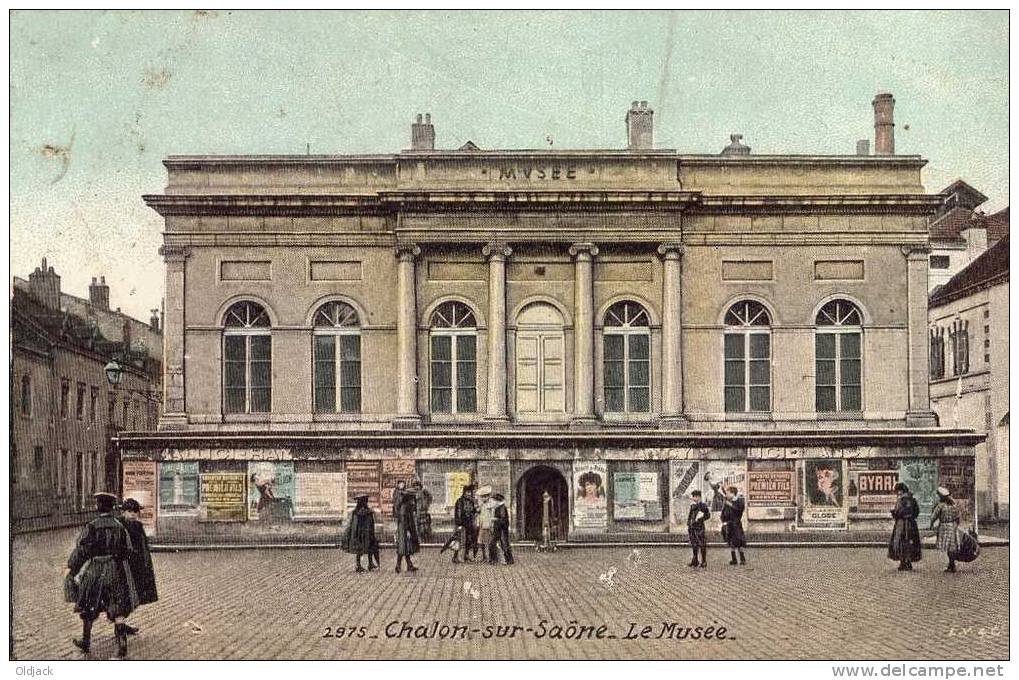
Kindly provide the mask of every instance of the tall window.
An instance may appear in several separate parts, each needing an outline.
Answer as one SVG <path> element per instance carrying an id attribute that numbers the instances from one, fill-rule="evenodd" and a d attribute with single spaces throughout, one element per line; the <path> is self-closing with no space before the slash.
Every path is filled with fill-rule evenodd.
<path id="1" fill-rule="evenodd" d="M 85 409 L 86 387 L 85 383 L 77 383 L 76 390 L 76 420 L 84 420 Z"/>
<path id="2" fill-rule="evenodd" d="M 859 310 L 853 303 L 843 300 L 834 300 L 824 305 L 816 317 L 815 350 L 815 407 L 817 412 L 858 412 L 862 410 L 861 381 L 861 358 L 862 316 Z"/>
<path id="3" fill-rule="evenodd" d="M 349 305 L 342 302 L 335 301 L 326 303 L 317 310 L 314 319 L 314 397 L 315 411 L 319 413 L 332 413 L 339 412 L 356 413 L 361 411 L 361 351 L 359 318 L 356 311 Z"/>
<path id="4" fill-rule="evenodd" d="M 564 363 L 564 335 L 562 314 L 553 306 L 545 303 L 534 303 L 525 307 L 518 316 L 516 338 L 516 412 L 523 415 L 546 414 L 565 414 Z"/>
<path id="5" fill-rule="evenodd" d="M 431 331 L 430 344 L 431 382 L 430 395 L 431 411 L 435 413 L 472 413 L 477 411 L 477 393 L 476 386 L 477 324 L 474 314 L 468 306 L 459 302 L 451 301 L 441 304 L 433 313 L 430 321 Z"/>
<path id="6" fill-rule="evenodd" d="M 27 375 L 23 375 L 21 381 L 20 391 L 21 413 L 25 416 L 32 416 L 32 399 L 31 378 Z"/>
<path id="7" fill-rule="evenodd" d="M 271 333 L 269 317 L 264 308 L 253 302 L 244 301 L 231 305 L 224 317 L 224 412 L 229 413 L 268 413 L 271 408 Z"/>
<path id="8" fill-rule="evenodd" d="M 69 408 L 69 398 L 70 382 L 66 379 L 61 379 L 60 406 L 60 417 L 64 419 L 68 418 Z"/>
<path id="9" fill-rule="evenodd" d="M 726 412 L 767 412 L 771 410 L 770 390 L 771 356 L 770 330 L 771 320 L 766 308 L 757 301 L 748 300 L 737 302 L 727 312 L 725 318 L 724 357 L 724 403 Z"/>
<path id="10" fill-rule="evenodd" d="M 92 387 L 90 392 L 89 413 L 89 419 L 91 423 L 96 423 L 97 419 L 97 404 L 99 396 L 99 391 L 97 387 Z"/>
<path id="11" fill-rule="evenodd" d="M 604 403 L 606 412 L 648 412 L 650 408 L 650 323 L 647 311 L 636 302 L 622 301 L 612 305 L 605 314 L 603 333 L 603 367 Z"/>
<path id="12" fill-rule="evenodd" d="M 957 376 L 966 374 L 969 370 L 969 346 L 968 321 L 964 321 L 960 319 L 956 319 L 952 324 L 949 333 L 953 356 L 953 375 Z"/>
<path id="13" fill-rule="evenodd" d="M 44 450 L 43 446 L 35 445 L 33 452 L 33 466 L 36 471 L 42 470 L 44 463 Z"/>
<path id="14" fill-rule="evenodd" d="M 115 415 L 116 407 L 116 396 L 112 394 L 108 394 L 107 415 L 107 420 L 108 424 L 112 426 L 115 425 L 115 421 L 116 419 Z"/>
<path id="15" fill-rule="evenodd" d="M 944 328 L 936 327 L 931 329 L 929 333 L 930 343 L 930 375 L 932 379 L 939 379 L 944 377 L 945 371 L 945 347 Z"/>

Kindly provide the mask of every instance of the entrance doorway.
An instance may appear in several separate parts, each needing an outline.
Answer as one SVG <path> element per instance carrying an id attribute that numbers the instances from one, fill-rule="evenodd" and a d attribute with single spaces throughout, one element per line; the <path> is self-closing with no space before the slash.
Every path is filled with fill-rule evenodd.
<path id="1" fill-rule="evenodd" d="M 542 535 L 542 517 L 543 513 L 542 500 L 544 491 L 548 490 L 552 497 L 555 518 L 554 525 L 558 527 L 558 541 L 566 541 L 568 526 L 569 498 L 567 482 L 561 472 L 551 467 L 540 465 L 532 468 L 525 473 L 518 482 L 517 495 L 520 506 L 518 512 L 518 523 L 521 539 L 539 541 Z"/>

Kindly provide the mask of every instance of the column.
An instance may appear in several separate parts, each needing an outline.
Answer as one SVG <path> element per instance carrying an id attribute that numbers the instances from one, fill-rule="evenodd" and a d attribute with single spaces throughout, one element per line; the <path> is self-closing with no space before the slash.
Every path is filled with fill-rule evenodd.
<path id="1" fill-rule="evenodd" d="M 483 254 L 488 259 L 489 269 L 488 351 L 488 367 L 486 419 L 496 424 L 508 422 L 507 409 L 506 325 L 506 261 L 512 251 L 505 243 L 489 243 L 483 249 Z"/>
<path id="2" fill-rule="evenodd" d="M 572 245 L 568 252 L 575 258 L 574 349 L 574 366 L 575 370 L 574 387 L 575 406 L 574 411 L 574 424 L 584 425 L 595 422 L 594 409 L 594 358 L 593 354 L 594 342 L 593 323 L 594 319 L 593 304 L 593 259 L 598 253 L 598 249 L 593 243 L 579 243 Z"/>
<path id="3" fill-rule="evenodd" d="M 185 246 L 163 245 L 159 251 L 166 264 L 165 279 L 165 311 L 163 331 L 163 406 L 158 427 L 162 430 L 184 429 L 187 424 L 185 397 L 184 351 L 185 271 L 186 261 L 190 254 L 190 249 Z"/>
<path id="4" fill-rule="evenodd" d="M 929 389 L 929 356 L 927 308 L 928 297 L 927 293 L 929 250 L 926 246 L 906 246 L 901 249 L 906 258 L 907 288 L 908 357 L 909 403 L 906 418 L 907 425 L 933 427 L 936 422 L 936 418 L 930 406 Z"/>
<path id="5" fill-rule="evenodd" d="M 398 351 L 397 416 L 393 422 L 393 428 L 413 428 L 420 426 L 420 415 L 417 410 L 417 358 L 416 335 L 417 330 L 415 258 L 420 255 L 420 248 L 413 244 L 398 244 L 395 252 L 398 262 L 398 308 L 397 329 Z"/>
<path id="6" fill-rule="evenodd" d="M 662 244 L 657 250 L 663 258 L 663 306 L 662 329 L 662 427 L 682 427 L 686 425 L 683 409 L 682 337 L 681 326 L 681 284 L 683 245 L 679 242 Z"/>

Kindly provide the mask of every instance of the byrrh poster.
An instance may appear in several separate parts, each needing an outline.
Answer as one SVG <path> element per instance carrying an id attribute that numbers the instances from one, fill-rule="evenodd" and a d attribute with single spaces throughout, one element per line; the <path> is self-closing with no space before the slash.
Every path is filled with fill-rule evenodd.
<path id="1" fill-rule="evenodd" d="M 607 467 L 606 462 L 575 462 L 573 467 L 574 483 L 573 499 L 574 507 L 574 525 L 576 529 L 581 530 L 604 528 L 607 523 L 607 495 L 606 491 Z"/>
<path id="2" fill-rule="evenodd" d="M 820 529 L 845 529 L 848 521 L 848 510 L 846 501 L 847 483 L 846 461 L 840 459 L 802 460 L 803 484 L 803 492 L 797 516 L 799 526 L 803 528 Z"/>

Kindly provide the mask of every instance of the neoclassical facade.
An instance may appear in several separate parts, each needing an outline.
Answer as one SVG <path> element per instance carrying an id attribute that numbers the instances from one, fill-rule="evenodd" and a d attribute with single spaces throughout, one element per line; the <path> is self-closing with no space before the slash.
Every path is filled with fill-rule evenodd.
<path id="1" fill-rule="evenodd" d="M 570 539 L 685 536 L 685 502 L 694 487 L 711 499 L 721 486 L 736 485 L 748 499 L 751 533 L 884 531 L 894 482 L 906 478 L 925 493 L 950 482 L 964 501 L 972 498 L 973 432 L 936 428 L 928 395 L 927 220 L 941 199 L 923 192 L 919 157 L 751 155 L 731 146 L 718 157 L 656 150 L 633 128 L 630 149 L 609 151 L 434 149 L 431 122 L 416 122 L 411 151 L 369 156 L 174 156 L 164 161 L 170 178 L 164 193 L 144 198 L 166 223 L 165 406 L 159 429 L 120 438 L 125 464 L 160 506 L 153 530 L 165 543 L 214 540 L 326 540 L 337 533 L 350 497 L 366 492 L 385 519 L 396 479 L 422 480 L 437 533 L 449 529 L 451 506 L 467 481 L 492 485 L 509 499 L 517 537 L 531 539 L 540 528 L 540 495 L 548 489 L 556 501 L 560 534 Z M 631 128 L 650 120 L 650 110 L 636 102 L 627 119 Z"/>

